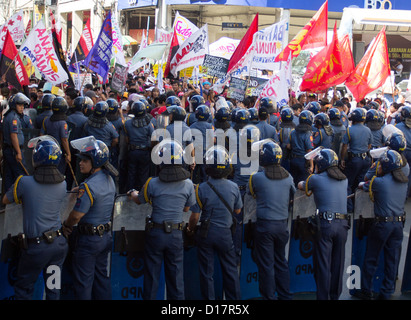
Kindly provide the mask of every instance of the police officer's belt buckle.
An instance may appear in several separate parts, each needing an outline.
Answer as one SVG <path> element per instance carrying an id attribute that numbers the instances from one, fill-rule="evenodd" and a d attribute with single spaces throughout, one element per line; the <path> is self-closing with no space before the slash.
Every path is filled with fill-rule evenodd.
<path id="1" fill-rule="evenodd" d="M 332 212 L 323 212 L 319 214 L 321 218 L 330 222 L 335 219 L 348 219 L 348 216 L 345 214 L 336 213 Z"/>
<path id="2" fill-rule="evenodd" d="M 105 225 L 101 224 L 95 227 L 95 233 L 101 237 L 103 236 L 106 229 Z"/>

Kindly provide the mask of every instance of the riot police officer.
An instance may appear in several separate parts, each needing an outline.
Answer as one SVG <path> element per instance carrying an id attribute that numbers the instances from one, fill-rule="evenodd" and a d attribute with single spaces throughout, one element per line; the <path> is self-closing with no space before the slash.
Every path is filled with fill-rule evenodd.
<path id="1" fill-rule="evenodd" d="M 280 113 L 280 119 L 281 119 L 279 127 L 278 138 L 278 142 L 282 150 L 282 155 L 281 164 L 288 172 L 290 169 L 290 150 L 286 147 L 289 143 L 290 133 L 296 126 L 293 120 L 294 116 L 292 109 L 288 107 L 283 107 Z"/>
<path id="2" fill-rule="evenodd" d="M 114 169 L 109 163 L 109 149 L 105 143 L 90 136 L 71 141 L 72 147 L 80 152 L 77 156 L 81 159 L 79 164 L 81 173 L 89 176 L 74 190 L 78 190 L 78 196 L 75 206 L 63 224 L 63 231 L 66 236 L 71 235 L 73 244 L 72 253 L 72 267 L 75 298 L 79 300 L 88 300 L 92 299 L 111 300 L 111 281 L 108 272 L 108 256 L 111 251 L 112 244 L 111 227 L 111 221 L 116 189 L 112 176 L 116 174 Z"/>
<path id="3" fill-rule="evenodd" d="M 56 97 L 52 103 L 52 115 L 44 119 L 42 127 L 40 131 L 40 135 L 50 135 L 56 139 L 60 146 L 63 152 L 63 156 L 58 168 L 63 175 L 66 169 L 66 164 L 71 161 L 71 154 L 68 140 L 69 136 L 68 125 L 66 121 L 67 119 L 67 115 L 68 105 L 66 101 L 63 97 Z"/>
<path id="4" fill-rule="evenodd" d="M 257 108 L 253 107 L 254 108 L 248 108 L 248 110 L 250 114 L 250 123 L 256 125 L 257 125 L 259 121 L 259 117 L 258 112 L 259 110 Z"/>
<path id="5" fill-rule="evenodd" d="M 227 129 L 228 131 L 231 127 L 231 126 L 228 120 L 230 117 L 230 112 L 228 107 L 222 107 L 217 110 L 217 111 L 215 115 L 214 128 L 215 126 L 215 142 L 218 146 L 219 145 L 228 149 L 228 140 L 226 135 Z"/>
<path id="6" fill-rule="evenodd" d="M 52 103 L 56 96 L 52 94 L 45 94 L 42 99 L 41 104 L 41 112 L 38 113 L 35 120 L 34 126 L 36 129 L 40 129 L 43 125 L 44 118 L 49 117 L 52 115 Z"/>
<path id="7" fill-rule="evenodd" d="M 255 235 L 255 257 L 259 273 L 259 287 L 261 295 L 264 299 L 275 300 L 287 300 L 291 299 L 290 287 L 290 277 L 288 263 L 286 258 L 285 249 L 289 239 L 288 224 L 288 212 L 290 197 L 296 191 L 292 176 L 281 166 L 282 152 L 280 146 L 269 140 L 261 140 L 259 148 L 259 163 L 263 170 L 250 176 L 247 192 L 256 198 L 257 204 L 256 212 L 257 216 Z"/>
<path id="8" fill-rule="evenodd" d="M 261 99 L 259 103 L 259 108 L 265 108 L 267 111 L 269 115 L 269 124 L 276 128 L 277 130 L 278 126 L 277 128 L 279 118 L 278 117 L 276 114 L 278 110 L 277 109 L 277 105 L 276 101 L 269 97 L 265 97 Z"/>
<path id="9" fill-rule="evenodd" d="M 151 121 L 151 117 L 147 117 L 147 108 L 141 101 L 135 101 L 132 105 L 130 111 L 135 117 L 127 120 L 124 125 L 124 131 L 126 135 L 126 142 L 128 146 L 128 154 L 127 158 L 128 168 L 128 190 L 135 189 L 140 191 L 149 176 L 150 162 L 151 136 L 154 131 L 154 127 Z"/>
<path id="10" fill-rule="evenodd" d="M 111 157 L 112 153 L 111 150 L 117 146 L 119 138 L 119 135 L 115 128 L 113 124 L 110 123 L 106 116 L 109 108 L 108 104 L 104 101 L 99 101 L 94 107 L 93 114 L 89 116 L 88 120 L 85 124 L 83 128 L 83 136 L 88 136 L 92 135 L 98 140 L 100 140 L 106 144 L 110 150 L 110 163 L 112 163 L 112 159 Z"/>
<path id="11" fill-rule="evenodd" d="M 365 253 L 361 276 L 361 291 L 359 291 L 357 296 L 364 299 L 369 299 L 373 298 L 372 287 L 373 289 L 373 278 L 378 266 L 380 252 L 384 252 L 384 278 L 377 299 L 388 300 L 394 292 L 397 273 L 398 268 L 403 237 L 403 229 L 405 218 L 404 208 L 407 195 L 407 188 L 408 178 L 401 169 L 403 165 L 401 155 L 397 152 L 393 150 L 387 150 L 379 160 L 381 165 L 378 166 L 377 175 L 361 186 L 364 190 L 369 191 L 370 197 L 374 202 L 375 223 L 371 227 L 367 236 L 367 248 Z"/>
<path id="12" fill-rule="evenodd" d="M 325 113 L 321 113 L 321 112 L 314 116 L 313 142 L 315 148 L 321 146 L 325 148 L 332 148 L 333 133 L 334 135 L 333 130 L 331 126 L 329 124 L 330 121 L 328 115 Z"/>
<path id="13" fill-rule="evenodd" d="M 258 119 L 259 119 L 258 123 L 254 124 L 260 131 L 260 138 L 261 140 L 268 139 L 272 139 L 276 142 L 278 143 L 279 142 L 278 133 L 275 127 L 271 125 L 267 122 L 268 116 L 268 111 L 265 107 L 261 107 L 258 111 Z M 251 119 L 250 117 L 250 121 L 251 123 Z"/>
<path id="14" fill-rule="evenodd" d="M 197 119 L 195 115 L 195 112 L 197 108 L 198 107 L 205 104 L 205 100 L 203 96 L 201 95 L 195 94 L 197 95 L 193 95 L 189 100 L 189 108 L 190 112 L 187 113 L 185 120 L 187 124 L 189 127 L 197 121 Z"/>
<path id="15" fill-rule="evenodd" d="M 350 195 L 359 183 L 364 180 L 364 176 L 370 167 L 371 165 L 371 159 L 369 155 L 369 150 L 371 149 L 372 137 L 371 130 L 366 126 L 364 124 L 366 117 L 366 111 L 362 108 L 356 108 L 350 115 L 351 117 L 352 125 L 348 127 L 342 141 L 341 156 L 341 167 L 346 175 L 348 180 L 348 184 L 347 195 Z M 347 207 L 349 212 L 353 212 L 354 207 L 351 198 L 348 198 L 348 202 Z M 348 158 L 346 161 L 345 159 L 348 154 Z"/>
<path id="16" fill-rule="evenodd" d="M 346 131 L 346 127 L 341 120 L 341 116 L 340 111 L 336 108 L 333 107 L 328 110 L 328 114 L 330 121 L 330 125 L 333 130 L 333 136 L 332 145 L 331 149 L 335 151 L 336 152 L 338 157 L 340 158 L 340 152 L 342 143 L 342 139 Z"/>
<path id="17" fill-rule="evenodd" d="M 315 116 L 321 112 L 321 105 L 316 101 L 311 101 L 306 105 L 305 110 L 308 110 L 312 112 L 314 116 Z"/>
<path id="18" fill-rule="evenodd" d="M 23 205 L 23 230 L 25 237 L 18 264 L 16 278 L 14 285 L 15 300 L 31 300 L 34 290 L 34 286 L 41 272 L 43 272 L 47 300 L 57 300 L 60 296 L 59 283 L 53 288 L 47 285 L 48 278 L 53 275 L 46 271 L 49 266 L 56 266 L 61 269 L 68 251 L 67 240 L 62 236 L 60 212 L 63 200 L 66 196 L 66 187 L 65 178 L 57 168 L 62 156 L 61 150 L 57 142 L 48 136 L 32 139 L 29 143 L 29 147 L 32 143 L 34 148 L 32 158 L 34 169 L 34 176 L 19 176 L 13 186 L 3 197 L 3 204 L 15 203 Z"/>
<path id="19" fill-rule="evenodd" d="M 123 120 L 119 112 L 119 106 L 117 100 L 111 98 L 106 100 L 107 103 L 109 107 L 108 111 L 106 116 L 109 122 L 113 125 L 117 132 L 120 137 L 121 130 L 123 127 Z M 119 148 L 119 143 L 117 143 L 114 147 L 110 148 L 111 153 L 110 158 L 112 164 L 116 169 L 118 168 Z M 148 103 L 147 101 L 146 107 L 148 110 Z"/>
<path id="20" fill-rule="evenodd" d="M 196 166 L 193 172 L 193 183 L 199 183 L 205 181 L 206 177 L 204 161 L 204 156 L 206 152 L 210 147 L 214 145 L 214 128 L 212 124 L 208 122 L 211 115 L 209 107 L 205 105 L 201 105 L 196 108 L 195 115 L 197 121 L 193 123 L 190 127 L 191 132 L 193 135 L 193 140 L 194 146 L 198 151 L 194 153 L 197 155 L 196 161 Z"/>
<path id="21" fill-rule="evenodd" d="M 315 236 L 315 240 L 313 257 L 314 275 L 317 287 L 317 300 L 338 300 L 342 291 L 342 280 L 344 269 L 345 244 L 347 239 L 347 232 L 349 228 L 349 217 L 347 213 L 347 208 L 346 193 L 348 182 L 347 178 L 338 167 L 338 158 L 335 152 L 330 149 L 323 149 L 314 157 L 314 161 L 316 168 L 316 174 L 310 175 L 306 181 L 302 181 L 298 185 L 299 189 L 306 191 L 307 195 L 311 195 L 310 190 L 314 195 L 314 199 L 317 209 L 316 219 L 320 229 Z"/>
<path id="22" fill-rule="evenodd" d="M 379 110 L 371 109 L 366 112 L 366 116 L 365 125 L 371 130 L 372 136 L 371 148 L 373 149 L 382 147 L 385 143 L 385 138 L 382 131 L 383 124 L 380 120 L 380 114 Z"/>
<path id="23" fill-rule="evenodd" d="M 154 160 L 161 168 L 158 177 L 149 178 L 146 182 L 142 193 L 131 189 L 128 193 L 132 200 L 139 204 L 150 203 L 153 209 L 150 219 L 146 226 L 145 248 L 144 263 L 145 263 L 143 296 L 143 300 L 155 300 L 157 294 L 162 265 L 164 260 L 165 277 L 167 293 L 167 299 L 174 300 L 184 300 L 183 245 L 183 212 L 187 212 L 195 203 L 195 196 L 193 182 L 189 179 L 190 173 L 182 167 L 184 152 L 181 144 L 173 140 L 165 139 L 156 146 L 156 152 L 158 159 Z"/>
<path id="24" fill-rule="evenodd" d="M 306 179 L 311 172 L 313 172 L 313 164 L 311 160 L 306 160 L 304 157 L 305 154 L 311 151 L 314 147 L 313 145 L 312 128 L 314 117 L 312 112 L 308 110 L 305 110 L 300 113 L 299 120 L 299 125 L 295 129 L 291 131 L 289 141 L 290 141 L 287 147 L 290 151 L 291 155 L 290 166 L 290 172 L 294 179 L 295 184 L 297 187 L 298 182 Z"/>
<path id="25" fill-rule="evenodd" d="M 20 115 L 23 114 L 24 108 L 29 105 L 30 101 L 23 93 L 18 93 L 10 97 L 9 102 L 9 110 L 5 113 L 2 124 L 3 136 L 3 144 L 4 174 L 3 176 L 5 192 L 10 188 L 18 176 L 25 174 L 23 165 L 25 164 L 23 151 L 24 139 L 22 128 Z"/>
<path id="26" fill-rule="evenodd" d="M 226 300 L 237 300 L 241 298 L 240 291 L 240 285 L 232 234 L 233 218 L 233 214 L 239 214 L 243 205 L 241 195 L 237 185 L 226 178 L 230 173 L 231 169 L 229 156 L 226 150 L 222 146 L 217 146 L 209 149 L 205 155 L 206 165 L 206 172 L 208 176 L 208 181 L 196 186 L 196 197 L 197 201 L 195 205 L 191 207 L 192 213 L 190 217 L 187 232 L 189 234 L 195 231 L 199 218 L 201 224 L 196 234 L 200 275 L 200 286 L 203 299 L 208 300 L 215 300 L 214 281 L 214 257 L 217 253 L 223 273 L 223 288 Z"/>

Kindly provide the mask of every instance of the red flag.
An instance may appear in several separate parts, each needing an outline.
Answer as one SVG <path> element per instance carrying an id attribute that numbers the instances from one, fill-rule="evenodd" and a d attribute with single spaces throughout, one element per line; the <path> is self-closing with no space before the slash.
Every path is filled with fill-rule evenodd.
<path id="1" fill-rule="evenodd" d="M 171 62 L 172 60 L 179 48 L 179 45 L 177 33 L 175 28 L 174 27 L 173 37 L 171 42 L 170 49 L 168 56 L 166 65 L 164 75 L 165 78 L 169 76 L 171 68 Z"/>
<path id="2" fill-rule="evenodd" d="M 90 25 L 90 19 L 89 19 L 83 29 L 80 39 L 72 56 L 70 63 L 70 65 L 74 64 L 81 61 L 85 59 L 90 51 L 94 44 L 93 39 L 91 32 Z"/>
<path id="3" fill-rule="evenodd" d="M 347 33 L 346 35 L 341 38 L 343 39 L 339 39 L 341 54 L 341 59 L 343 67 L 343 70 L 345 77 L 344 81 L 348 78 L 353 71 L 355 66 L 354 65 L 354 61 L 350 43 L 349 35 Z"/>
<path id="4" fill-rule="evenodd" d="M 18 51 L 11 36 L 7 28 L 6 36 L 5 37 L 3 50 L 1 55 L 0 64 L 0 74 L 11 84 L 18 89 L 21 90 L 21 87 L 25 85 L 29 85 L 29 79 L 25 68 L 18 53 Z"/>
<path id="5" fill-rule="evenodd" d="M 227 72 L 228 74 L 231 70 L 236 64 L 245 54 L 252 43 L 254 34 L 258 31 L 258 12 L 246 33 L 238 45 L 232 56 L 231 56 Z"/>
<path id="6" fill-rule="evenodd" d="M 345 83 L 357 101 L 361 101 L 369 93 L 383 85 L 390 73 L 390 68 L 385 30 L 385 26 L 384 26 L 367 50 L 365 54 L 350 76 Z"/>
<path id="7" fill-rule="evenodd" d="M 323 49 L 311 59 L 307 66 L 306 72 L 303 77 L 303 80 L 300 86 L 300 91 L 312 91 L 312 92 L 324 90 L 338 84 L 342 83 L 345 79 L 343 69 L 339 42 L 338 39 L 336 24 L 335 23 L 334 30 L 333 39 L 329 45 Z"/>
<path id="8" fill-rule="evenodd" d="M 283 61 L 287 61 L 287 60 L 291 51 L 293 58 L 297 57 L 301 51 L 301 50 L 314 48 L 319 47 L 327 46 L 327 38 L 328 16 L 328 0 L 325 1 L 325 2 L 313 17 L 304 27 L 292 40 L 282 52 L 276 57 L 275 62 Z"/>

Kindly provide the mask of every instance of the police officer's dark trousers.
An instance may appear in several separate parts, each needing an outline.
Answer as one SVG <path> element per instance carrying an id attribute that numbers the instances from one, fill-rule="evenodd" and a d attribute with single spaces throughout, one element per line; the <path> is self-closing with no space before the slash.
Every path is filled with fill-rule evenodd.
<path id="1" fill-rule="evenodd" d="M 111 300 L 111 280 L 107 270 L 108 264 L 108 256 L 112 246 L 112 237 L 110 232 L 105 232 L 102 236 L 96 235 L 86 235 L 77 233 L 78 229 L 73 232 L 75 246 L 72 253 L 72 265 L 74 280 L 75 296 L 77 300 Z"/>
<path id="2" fill-rule="evenodd" d="M 25 175 L 24 170 L 20 163 L 17 162 L 16 158 L 16 153 L 13 147 L 9 146 L 3 146 L 4 169 L 4 175 L 3 179 L 5 180 L 4 184 L 5 188 L 4 192 L 6 192 L 13 184 L 17 178 L 17 177 L 21 175 Z M 24 166 L 25 165 L 23 152 L 22 154 L 23 158 L 22 162 Z"/>
<path id="3" fill-rule="evenodd" d="M 167 300 L 184 300 L 184 289 L 183 256 L 183 238 L 181 230 L 173 229 L 170 233 L 166 233 L 162 228 L 153 228 L 146 233 L 145 242 L 145 251 L 144 260 L 145 264 L 143 296 L 144 300 L 156 300 L 162 264 L 164 260 L 165 277 L 167 292 Z"/>
<path id="4" fill-rule="evenodd" d="M 335 219 L 331 221 L 321 219 L 321 235 L 316 237 L 314 248 L 313 257 L 314 275 L 317 287 L 317 300 L 338 300 L 342 290 L 342 278 L 344 269 L 345 255 L 345 246 L 347 238 L 348 224 L 348 220 Z"/>
<path id="5" fill-rule="evenodd" d="M 208 300 L 215 300 L 214 281 L 214 255 L 217 253 L 221 266 L 223 278 L 223 288 L 226 300 L 236 300 L 241 299 L 239 277 L 237 269 L 237 260 L 232 237 L 231 229 L 210 225 L 208 234 L 206 238 L 202 238 L 201 235 L 197 235 L 198 247 L 198 254 L 200 277 L 200 286 L 203 299 Z"/>
<path id="6" fill-rule="evenodd" d="M 410 167 L 411 168 L 411 151 L 407 151 L 407 149 L 404 153 L 405 156 Z M 408 178 L 408 182 L 407 197 L 411 196 L 410 195 L 411 189 L 411 169 L 410 172 Z"/>
<path id="7" fill-rule="evenodd" d="M 150 150 L 130 150 L 128 153 L 128 190 L 133 189 L 140 190 L 149 177 L 150 169 Z"/>
<path id="8" fill-rule="evenodd" d="M 45 284 L 46 300 L 58 300 L 60 297 L 60 277 L 62 273 L 62 266 L 68 251 L 68 246 L 66 238 L 60 236 L 55 238 L 52 243 L 48 243 L 44 240 L 37 243 L 28 244 L 28 248 L 23 250 L 19 260 L 17 272 L 17 279 L 14 285 L 15 297 L 16 300 L 31 300 L 34 292 L 34 287 L 39 275 L 43 270 L 43 275 Z M 47 268 L 51 265 L 51 269 Z M 54 269 L 58 267 L 58 271 Z"/>
<path id="9" fill-rule="evenodd" d="M 367 157 L 363 158 L 359 157 L 353 157 L 346 162 L 346 167 L 344 172 L 348 179 L 347 196 L 351 195 L 355 190 L 356 186 L 361 182 L 364 181 L 364 177 L 371 165 L 371 158 L 367 156 Z M 354 205 L 351 197 L 347 201 L 347 208 L 348 212 L 353 212 L 354 208 Z"/>
<path id="10" fill-rule="evenodd" d="M 384 279 L 380 288 L 380 293 L 384 298 L 388 298 L 394 293 L 395 287 L 395 283 L 400 257 L 401 249 L 403 238 L 403 222 L 375 222 L 369 231 L 367 238 L 367 247 L 364 259 L 363 267 L 361 271 L 361 289 L 367 292 L 372 292 L 373 288 L 373 278 L 377 269 L 379 261 L 379 256 L 383 251 L 384 257 Z"/>
<path id="11" fill-rule="evenodd" d="M 295 185 L 297 186 L 300 181 L 305 181 L 309 175 L 306 164 L 306 159 L 302 156 L 292 156 L 291 160 L 290 161 L 290 172 L 293 177 Z"/>
<path id="12" fill-rule="evenodd" d="M 285 253 L 285 248 L 289 238 L 288 225 L 287 220 L 268 220 L 258 219 L 256 226 L 255 248 L 256 258 L 259 274 L 259 289 L 263 298 L 269 300 L 288 300 L 292 298 L 289 290 L 290 284 L 290 277 L 288 264 Z"/>

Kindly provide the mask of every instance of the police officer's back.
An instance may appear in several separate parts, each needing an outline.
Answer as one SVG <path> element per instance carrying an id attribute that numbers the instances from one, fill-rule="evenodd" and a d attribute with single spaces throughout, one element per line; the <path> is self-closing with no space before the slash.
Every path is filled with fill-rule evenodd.
<path id="1" fill-rule="evenodd" d="M 50 117 L 52 114 L 52 103 L 56 96 L 52 94 L 45 94 L 42 99 L 41 104 L 41 108 L 36 117 L 34 125 L 36 129 L 41 129 L 43 122 L 46 117 Z"/>
<path id="2" fill-rule="evenodd" d="M 332 145 L 331 149 L 332 149 L 336 152 L 338 157 L 340 158 L 340 152 L 342 143 L 342 139 L 346 131 L 346 127 L 341 120 L 341 116 L 340 111 L 336 108 L 332 108 L 328 110 L 328 114 L 330 121 L 330 125 L 333 130 L 333 136 Z"/>
<path id="3" fill-rule="evenodd" d="M 33 176 L 19 176 L 13 186 L 3 197 L 3 204 L 14 203 L 23 204 L 23 226 L 24 238 L 20 234 L 21 253 L 14 286 L 15 300 L 31 300 L 34 290 L 34 286 L 40 273 L 50 266 L 61 268 L 68 252 L 67 240 L 62 236 L 60 210 L 66 195 L 66 184 L 63 175 L 56 169 L 62 155 L 59 145 L 49 136 L 44 136 L 37 143 L 33 142 L 33 159 L 34 172 Z M 45 284 L 46 299 L 51 300 L 60 299 L 60 290 L 58 284 L 51 288 L 49 278 L 52 274 L 43 272 Z"/>
<path id="4" fill-rule="evenodd" d="M 329 124 L 329 118 L 327 114 L 325 113 L 318 113 L 314 118 L 313 142 L 315 148 L 321 146 L 325 148 L 331 148 L 332 146 L 333 135 L 334 133 L 332 128 Z"/>
<path id="5" fill-rule="evenodd" d="M 165 139 L 156 147 L 159 163 L 161 168 L 158 177 L 148 179 L 142 192 L 130 191 L 129 195 L 137 204 L 150 203 L 153 209 L 150 220 L 146 226 L 145 251 L 145 264 L 143 297 L 146 301 L 156 299 L 162 264 L 164 260 L 164 265 L 166 278 L 167 298 L 171 300 L 184 300 L 183 257 L 183 212 L 187 212 L 191 206 L 195 204 L 194 186 L 190 178 L 190 173 L 183 168 L 183 147 L 176 141 Z"/>
<path id="6" fill-rule="evenodd" d="M 75 298 L 79 300 L 88 300 L 92 299 L 111 300 L 111 281 L 107 270 L 108 256 L 112 248 L 111 221 L 116 189 L 112 176 L 115 172 L 109 162 L 109 148 L 102 142 L 90 136 L 71 141 L 72 147 L 81 152 L 77 155 L 81 160 L 79 165 L 82 174 L 89 175 L 78 188 L 78 195 L 76 204 L 68 217 L 63 224 L 63 230 L 66 235 L 71 234 L 73 242 L 72 255 L 72 266 Z"/>
<path id="7" fill-rule="evenodd" d="M 371 148 L 373 149 L 382 147 L 385 143 L 385 138 L 382 131 L 383 124 L 380 120 L 380 116 L 379 111 L 374 109 L 371 109 L 366 112 L 366 118 L 365 125 L 369 128 L 370 128 L 372 135 L 372 139 Z"/>
<path id="8" fill-rule="evenodd" d="M 273 300 L 279 299 L 284 300 L 291 299 L 290 286 L 290 277 L 287 259 L 285 253 L 285 247 L 289 240 L 288 223 L 290 198 L 296 190 L 292 176 L 281 165 L 282 151 L 279 145 L 271 141 L 264 142 L 263 139 L 259 148 L 259 164 L 264 170 L 251 175 L 249 181 L 247 191 L 256 198 L 257 206 L 256 212 L 257 218 L 255 237 L 255 255 L 259 273 L 259 287 L 263 298 Z"/>
<path id="9" fill-rule="evenodd" d="M 207 182 L 204 182 L 196 186 L 196 197 L 197 201 L 195 205 L 190 208 L 192 212 L 187 230 L 189 235 L 196 230 L 198 220 L 202 223 L 197 231 L 196 236 L 198 247 L 198 253 L 200 276 L 200 286 L 203 299 L 210 300 L 215 300 L 214 283 L 214 257 L 217 253 L 223 272 L 223 287 L 226 300 L 237 300 L 241 298 L 240 291 L 240 285 L 232 234 L 232 229 L 234 220 L 233 215 L 240 213 L 243 204 L 240 192 L 236 184 L 226 178 L 230 173 L 230 158 L 224 147 L 218 146 L 209 149 L 205 155 L 206 163 L 206 172 L 209 178 Z"/>
<path id="10" fill-rule="evenodd" d="M 268 111 L 265 107 L 261 107 L 258 111 L 258 117 L 259 121 L 254 125 L 260 130 L 260 138 L 261 140 L 268 139 L 272 139 L 278 143 L 279 142 L 278 133 L 275 127 L 268 123 L 268 118 L 269 116 Z"/>
<path id="11" fill-rule="evenodd" d="M 296 126 L 294 122 L 294 115 L 292 109 L 288 107 L 283 107 L 280 113 L 281 120 L 279 126 L 278 138 L 278 142 L 282 150 L 282 157 L 281 164 L 286 170 L 290 171 L 290 150 L 286 147 L 289 143 L 290 133 Z"/>

